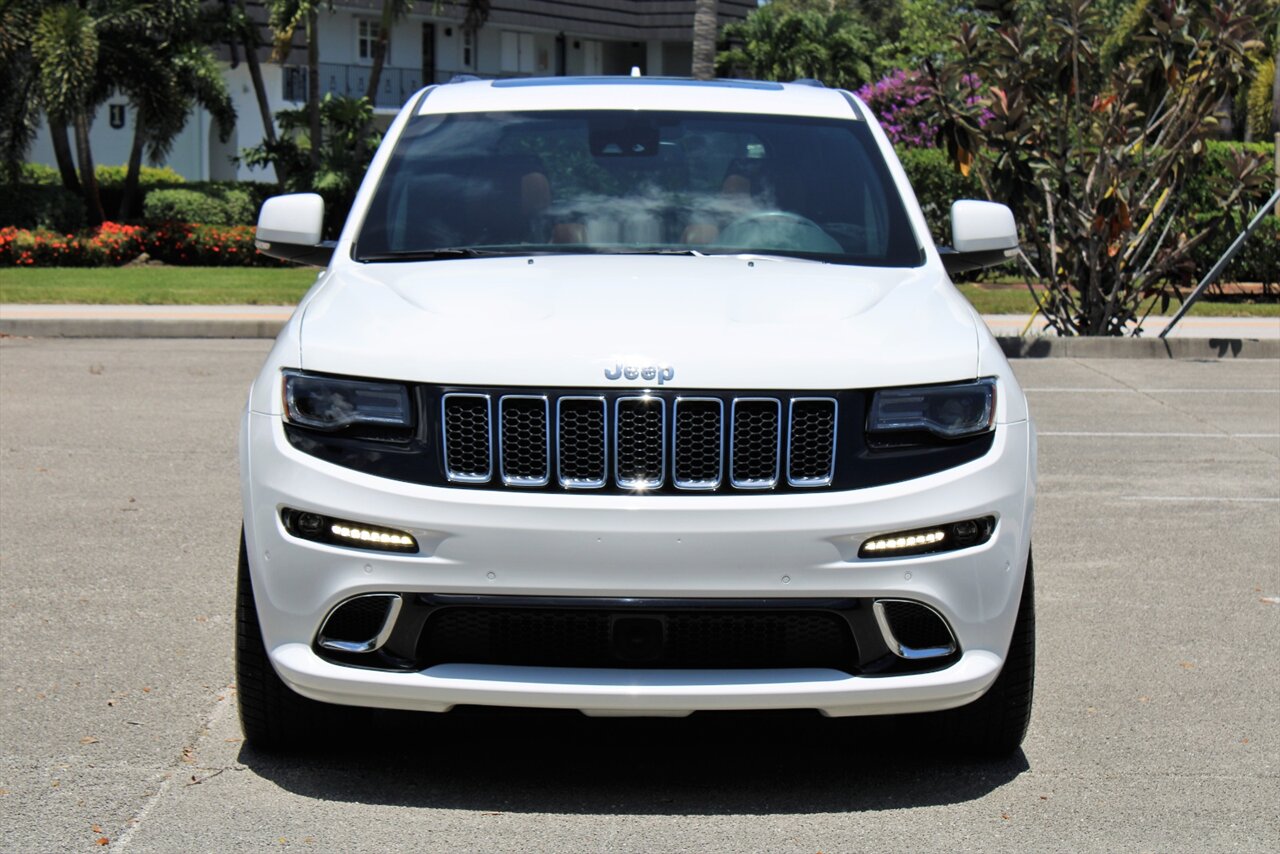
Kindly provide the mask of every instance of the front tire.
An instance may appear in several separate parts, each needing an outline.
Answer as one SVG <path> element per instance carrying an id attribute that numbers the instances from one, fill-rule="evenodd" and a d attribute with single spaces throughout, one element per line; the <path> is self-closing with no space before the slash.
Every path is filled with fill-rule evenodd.
<path id="1" fill-rule="evenodd" d="M 245 539 L 242 530 L 239 551 L 236 611 L 235 667 L 238 707 L 242 730 L 248 743 L 256 749 L 268 752 L 294 749 L 323 742 L 351 717 L 352 709 L 315 701 L 297 694 L 280 679 L 270 661 L 263 640 L 251 579 Z"/>
<path id="2" fill-rule="evenodd" d="M 981 698 L 965 706 L 925 716 L 931 718 L 929 729 L 934 733 L 941 747 L 956 754 L 989 759 L 1007 758 L 1020 748 L 1028 728 L 1032 709 L 1035 661 L 1035 620 L 1033 562 L 1029 552 L 1022 595 L 1007 657 L 998 678 Z"/>

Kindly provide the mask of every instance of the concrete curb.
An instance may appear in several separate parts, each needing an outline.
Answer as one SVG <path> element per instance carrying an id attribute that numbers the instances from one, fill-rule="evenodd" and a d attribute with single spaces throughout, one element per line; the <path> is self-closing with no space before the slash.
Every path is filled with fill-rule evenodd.
<path id="1" fill-rule="evenodd" d="M 1280 359 L 1280 339 L 1226 338 L 1080 338 L 1047 336 L 1019 337 L 1000 336 L 997 340 L 1008 358 L 1146 358 L 1169 359 Z M 0 335 L 20 337 L 111 338 L 170 338 L 273 339 L 286 322 L 275 319 L 123 317 L 66 318 L 0 318 Z"/>
<path id="2" fill-rule="evenodd" d="M 1034 358 L 1061 357 L 1085 359 L 1094 358 L 1142 358 L 1198 360 L 1234 359 L 1280 359 L 1280 339 L 1224 338 L 1172 338 L 1068 337 L 1040 336 L 1026 338 L 1001 336 L 997 339 L 1007 358 Z"/>
<path id="3" fill-rule="evenodd" d="M 232 338 L 274 339 L 285 324 L 285 320 L 229 318 L 191 318 L 100 317 L 96 318 L 0 318 L 0 334 L 18 337 L 113 338 Z"/>

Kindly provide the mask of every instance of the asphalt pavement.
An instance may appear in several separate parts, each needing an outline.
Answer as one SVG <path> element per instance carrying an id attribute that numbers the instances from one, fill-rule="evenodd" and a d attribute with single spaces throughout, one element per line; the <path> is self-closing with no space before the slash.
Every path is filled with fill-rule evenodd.
<path id="1" fill-rule="evenodd" d="M 1276 851 L 1280 843 L 1280 360 L 1222 361 L 1051 359 L 1017 361 L 1040 432 L 1040 490 L 1035 532 L 1039 633 L 1036 706 L 1023 753 L 1008 761 L 974 765 L 915 751 L 911 727 L 799 715 L 642 721 L 585 719 L 576 715 L 379 716 L 374 730 L 293 758 L 260 756 L 240 741 L 232 681 L 232 599 L 239 512 L 235 433 L 245 391 L 270 345 L 261 341 L 2 339 L 0 346 L 0 827 L 2 851 L 460 850 L 583 851 Z"/>
<path id="2" fill-rule="evenodd" d="M 207 306 L 177 305 L 0 304 L 0 333 L 19 335 L 85 337 L 274 337 L 293 311 L 293 306 L 236 305 Z M 1280 317 L 1215 317 L 1187 316 L 1169 334 L 1175 339 L 1226 339 L 1244 341 L 1272 341 L 1280 339 Z M 984 320 L 995 335 L 1005 337 L 1029 335 L 1035 337 L 1053 337 L 1045 322 L 1025 314 L 984 315 Z M 1147 338 L 1154 338 L 1167 326 L 1170 317 L 1149 317 L 1142 331 Z M 1275 353 L 1268 349 L 1265 355 L 1274 359 Z"/>

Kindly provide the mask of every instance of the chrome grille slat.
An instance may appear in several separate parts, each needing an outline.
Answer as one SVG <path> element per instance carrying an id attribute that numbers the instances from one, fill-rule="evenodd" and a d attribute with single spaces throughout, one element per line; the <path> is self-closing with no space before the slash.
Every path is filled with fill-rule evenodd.
<path id="1" fill-rule="evenodd" d="M 789 406 L 787 452 L 787 477 L 789 485 L 810 488 L 830 485 L 834 476 L 837 430 L 837 400 L 827 397 L 796 397 L 791 399 Z"/>
<path id="2" fill-rule="evenodd" d="M 557 429 L 556 453 L 558 483 L 564 489 L 597 489 L 606 486 L 608 460 L 606 414 L 607 405 L 604 396 L 563 396 L 558 399 L 556 419 Z"/>
<path id="3" fill-rule="evenodd" d="M 614 440 L 615 479 L 618 486 L 630 489 L 655 489 L 661 487 L 665 479 L 666 440 L 665 401 L 655 396 L 642 395 L 617 398 L 615 403 Z"/>
<path id="4" fill-rule="evenodd" d="M 502 481 L 505 485 L 531 487 L 544 486 L 549 483 L 551 450 L 547 397 L 542 395 L 504 395 L 499 400 L 499 462 Z"/>
<path id="5" fill-rule="evenodd" d="M 673 390 L 552 391 L 484 388 L 442 390 L 439 400 L 442 464 L 447 481 L 462 486 L 515 489 L 603 490 L 609 492 L 693 492 L 716 493 L 830 488 L 837 483 L 839 400 L 837 394 L 704 392 L 683 395 Z"/>
<path id="6" fill-rule="evenodd" d="M 732 486 L 742 489 L 769 489 L 778 485 L 780 468 L 780 451 L 782 432 L 781 403 L 775 398 L 753 398 L 735 398 L 732 407 L 732 424 L 730 430 L 730 481 Z"/>
<path id="7" fill-rule="evenodd" d="M 696 397 L 677 397 L 674 403 L 674 444 L 671 457 L 673 483 L 677 488 L 692 490 L 714 490 L 721 485 L 723 478 L 723 403 L 719 398 Z"/>
<path id="8" fill-rule="evenodd" d="M 493 468 L 491 402 L 490 395 L 478 393 L 448 393 L 442 399 L 443 441 L 446 477 L 451 481 L 465 483 L 487 483 L 492 477 Z"/>

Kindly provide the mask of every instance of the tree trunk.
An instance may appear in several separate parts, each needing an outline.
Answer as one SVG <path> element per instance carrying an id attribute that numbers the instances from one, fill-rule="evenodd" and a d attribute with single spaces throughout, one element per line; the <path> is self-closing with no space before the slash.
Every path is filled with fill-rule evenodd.
<path id="1" fill-rule="evenodd" d="M 131 149 L 122 191 L 120 206 L 117 216 L 117 221 L 126 221 L 131 218 L 138 190 L 140 171 L 145 144 L 145 122 L 142 108 L 136 107 L 135 126 Z"/>
<path id="2" fill-rule="evenodd" d="M 716 38 L 717 30 L 717 0 L 695 0 L 695 10 L 693 24 L 692 55 L 692 76 L 697 79 L 704 80 L 714 79 L 715 73 Z"/>
<path id="3" fill-rule="evenodd" d="M 88 118 L 84 112 L 79 112 L 74 118 L 77 160 L 80 168 L 80 179 L 86 204 L 86 210 L 92 225 L 101 225 L 106 219 L 102 204 L 91 151 Z"/>
<path id="4" fill-rule="evenodd" d="M 373 46 L 373 63 L 365 96 L 376 107 L 377 92 L 384 66 L 389 40 L 389 33 L 394 21 L 395 4 L 398 0 L 383 0 L 378 37 Z"/>
<path id="5" fill-rule="evenodd" d="M 239 9 L 244 25 L 241 35 L 247 63 L 263 127 L 263 133 L 268 151 L 275 151 L 277 139 L 272 112 L 263 77 L 258 54 L 259 44 L 259 33 L 258 24 L 249 17 L 244 4 L 244 0 L 240 0 Z M 287 169 L 279 159 L 273 161 L 277 181 L 282 184 L 287 180 Z"/>
<path id="6" fill-rule="evenodd" d="M 320 164 L 320 152 L 322 141 L 321 116 L 320 117 L 318 34 L 317 29 L 318 15 L 314 5 L 307 14 L 306 28 L 308 75 L 308 90 L 307 95 L 310 138 L 310 162 L 313 172 L 318 171 Z"/>
<path id="7" fill-rule="evenodd" d="M 76 167 L 68 137 L 68 129 L 65 120 L 49 115 L 48 121 L 53 149 L 63 185 L 69 191 L 77 195 L 81 195 L 83 191 L 76 173 Z"/>

